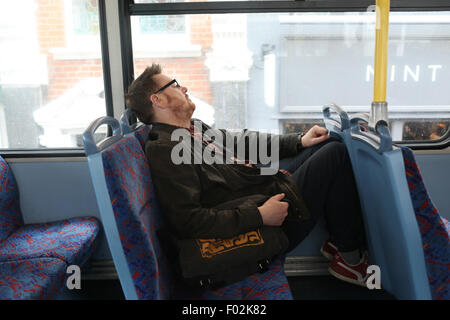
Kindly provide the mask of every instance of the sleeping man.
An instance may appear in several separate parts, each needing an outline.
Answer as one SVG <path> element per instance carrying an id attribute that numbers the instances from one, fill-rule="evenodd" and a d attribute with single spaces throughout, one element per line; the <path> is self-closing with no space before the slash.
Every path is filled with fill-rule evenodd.
<path id="1" fill-rule="evenodd" d="M 135 112 L 140 121 L 152 126 L 145 148 L 157 197 L 172 234 L 179 239 L 229 238 L 267 225 L 280 229 L 289 242 L 288 251 L 296 247 L 312 230 L 319 218 L 324 217 L 330 236 L 321 249 L 322 254 L 330 260 L 329 272 L 343 281 L 365 286 L 367 263 L 367 254 L 364 249 L 365 239 L 360 204 L 350 161 L 344 144 L 331 138 L 326 128 L 315 126 L 305 133 L 274 135 L 244 130 L 238 133 L 215 129 L 191 117 L 196 107 L 189 97 L 187 88 L 162 73 L 160 65 L 154 64 L 148 68 L 130 85 L 126 98 L 126 106 Z M 251 149 L 260 149 L 266 143 L 265 150 L 271 149 L 283 165 L 283 169 L 268 171 L 256 165 L 261 155 L 256 155 L 257 159 L 248 159 Z M 191 139 L 193 148 L 180 148 L 180 137 Z M 236 200 L 234 208 L 218 209 L 222 203 Z M 266 199 L 261 203 L 252 200 L 255 194 L 265 195 Z M 241 154 L 227 151 L 234 148 L 241 149 Z"/>

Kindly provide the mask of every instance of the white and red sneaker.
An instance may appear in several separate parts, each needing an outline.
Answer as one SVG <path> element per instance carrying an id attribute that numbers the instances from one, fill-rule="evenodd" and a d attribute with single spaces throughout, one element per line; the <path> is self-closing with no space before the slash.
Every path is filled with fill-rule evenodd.
<path id="1" fill-rule="evenodd" d="M 351 265 L 346 262 L 338 252 L 335 256 L 328 269 L 331 274 L 337 278 L 344 281 L 366 287 L 367 274 L 368 262 L 367 256 L 368 255 L 364 254 L 359 263 L 355 265 Z"/>
<path id="2" fill-rule="evenodd" d="M 330 239 L 329 239 L 325 241 L 325 242 L 322 246 L 320 250 L 320 251 L 324 257 L 331 261 L 334 257 L 338 251 L 336 246 L 332 243 Z"/>

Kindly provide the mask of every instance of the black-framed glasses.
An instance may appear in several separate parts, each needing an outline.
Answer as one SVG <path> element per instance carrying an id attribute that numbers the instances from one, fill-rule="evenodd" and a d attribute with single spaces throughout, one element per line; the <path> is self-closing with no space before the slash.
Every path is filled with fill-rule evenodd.
<path id="1" fill-rule="evenodd" d="M 178 80 L 174 79 L 159 89 L 155 92 L 153 93 L 156 94 L 164 90 L 170 86 L 175 83 L 176 85 L 176 87 L 180 87 L 180 86 L 177 81 Z"/>

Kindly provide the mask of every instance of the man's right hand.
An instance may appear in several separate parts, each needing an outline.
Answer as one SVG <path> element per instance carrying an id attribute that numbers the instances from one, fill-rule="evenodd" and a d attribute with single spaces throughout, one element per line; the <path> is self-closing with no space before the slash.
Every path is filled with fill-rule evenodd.
<path id="1" fill-rule="evenodd" d="M 328 134 L 328 130 L 326 128 L 318 126 L 319 125 L 315 125 L 301 138 L 301 143 L 304 148 L 313 146 L 326 140 L 330 138 Z"/>
<path id="2" fill-rule="evenodd" d="M 288 210 L 289 204 L 286 202 L 281 201 L 285 196 L 284 192 L 280 194 L 277 194 L 268 199 L 262 206 L 258 207 L 258 209 L 262 217 L 263 224 L 269 226 L 281 226 L 284 220 L 288 214 Z"/>

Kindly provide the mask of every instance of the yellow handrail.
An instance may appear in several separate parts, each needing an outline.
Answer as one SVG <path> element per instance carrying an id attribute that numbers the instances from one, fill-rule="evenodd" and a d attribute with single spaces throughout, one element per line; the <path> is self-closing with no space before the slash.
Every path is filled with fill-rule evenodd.
<path id="1" fill-rule="evenodd" d="M 373 102 L 386 102 L 387 67 L 388 49 L 389 14 L 390 8 L 390 0 L 376 0 L 376 36 L 375 53 L 374 76 L 374 97 Z"/>

